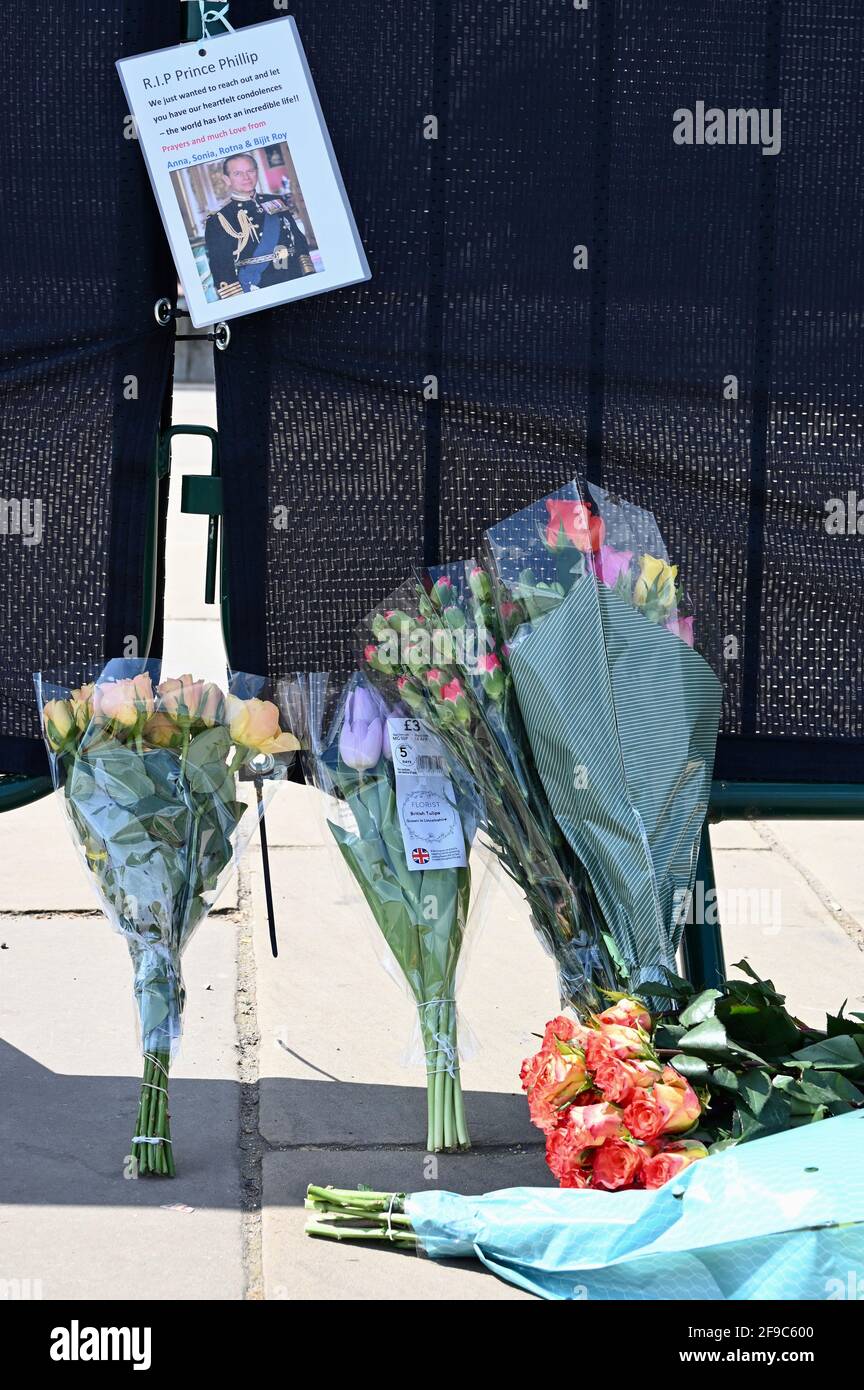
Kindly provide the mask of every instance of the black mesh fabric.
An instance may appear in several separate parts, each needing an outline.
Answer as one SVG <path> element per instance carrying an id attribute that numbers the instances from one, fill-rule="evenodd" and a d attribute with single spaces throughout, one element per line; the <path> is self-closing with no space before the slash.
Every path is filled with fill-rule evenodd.
<path id="1" fill-rule="evenodd" d="M 175 43 L 180 33 L 179 6 L 70 0 L 46 6 L 12 0 L 4 8 L 4 78 L 0 99 L 3 135 L 2 203 L 6 236 L 0 303 L 0 551 L 0 772 L 37 773 L 45 770 L 31 673 L 44 668 L 76 675 L 103 657 L 123 655 L 144 632 L 146 495 L 173 351 L 173 329 L 156 327 L 152 308 L 160 296 L 174 297 L 175 278 L 138 144 L 127 136 L 127 109 L 114 64 L 118 57 Z M 39 543 L 24 544 L 15 504 L 32 523 L 36 500 L 43 510 Z"/>
<path id="2" fill-rule="evenodd" d="M 297 0 L 293 7 L 374 275 L 369 283 L 235 323 L 230 350 L 217 358 L 233 659 L 241 669 L 349 668 L 353 624 L 419 560 L 454 560 L 476 548 L 483 528 L 580 472 L 654 512 L 695 602 L 698 628 L 726 689 L 717 774 L 767 780 L 864 781 L 864 535 L 825 530 L 830 499 L 864 500 L 862 457 L 862 88 L 864 12 L 859 0 L 590 0 L 585 10 L 559 0 L 427 0 L 387 7 L 361 0 Z M 782 109 L 782 145 L 776 156 L 750 145 L 676 145 L 672 112 L 705 107 Z M 232 0 L 234 26 L 270 17 L 264 0 Z M 423 138 L 428 116 L 437 117 L 437 139 Z M 578 246 L 587 247 L 587 269 L 573 267 Z"/>

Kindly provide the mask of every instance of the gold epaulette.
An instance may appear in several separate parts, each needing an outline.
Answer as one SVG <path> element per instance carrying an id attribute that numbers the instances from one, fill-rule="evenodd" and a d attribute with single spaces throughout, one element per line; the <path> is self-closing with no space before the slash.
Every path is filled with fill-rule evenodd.
<path id="1" fill-rule="evenodd" d="M 217 289 L 217 294 L 220 299 L 224 299 L 244 292 L 239 281 L 230 282 L 222 281 Z"/>
<path id="2" fill-rule="evenodd" d="M 299 257 L 299 264 L 304 274 L 310 274 L 315 273 L 315 268 L 310 256 L 305 254 Z"/>

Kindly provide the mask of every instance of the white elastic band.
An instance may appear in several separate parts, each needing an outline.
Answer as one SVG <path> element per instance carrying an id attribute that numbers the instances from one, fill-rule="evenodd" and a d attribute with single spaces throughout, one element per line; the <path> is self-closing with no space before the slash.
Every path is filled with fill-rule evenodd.
<path id="1" fill-rule="evenodd" d="M 458 1062 L 458 1055 L 456 1050 L 447 1038 L 440 1034 L 433 1034 L 432 1041 L 434 1046 L 426 1051 L 427 1061 L 442 1056 L 444 1060 L 444 1064 L 433 1069 L 433 1074 L 445 1072 L 455 1079 Z"/>
<path id="2" fill-rule="evenodd" d="M 168 1094 L 167 1089 L 157 1085 L 153 1083 L 142 1083 L 142 1088 L 146 1087 L 147 1088 L 154 1089 L 166 1095 Z"/>
<path id="3" fill-rule="evenodd" d="M 164 1142 L 170 1144 L 174 1142 L 169 1138 L 141 1136 L 133 1136 L 131 1143 L 148 1144 L 160 1144 Z"/>
<path id="4" fill-rule="evenodd" d="M 152 1053 L 144 1052 L 144 1061 L 150 1060 L 163 1074 L 167 1079 L 168 1075 L 168 1071 Z"/>
<path id="5" fill-rule="evenodd" d="M 393 1206 L 397 1196 L 395 1192 L 391 1194 L 390 1202 L 388 1206 L 387 1217 L 387 1239 L 393 1241 L 395 1238 L 392 1226 L 392 1218 Z"/>

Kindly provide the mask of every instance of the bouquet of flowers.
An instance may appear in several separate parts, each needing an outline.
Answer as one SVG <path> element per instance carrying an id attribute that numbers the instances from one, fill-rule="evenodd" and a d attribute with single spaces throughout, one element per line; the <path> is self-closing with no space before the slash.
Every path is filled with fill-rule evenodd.
<path id="1" fill-rule="evenodd" d="M 652 1019 L 641 1002 L 625 997 L 583 1024 L 561 1014 L 547 1024 L 540 1050 L 522 1064 L 521 1082 L 527 1094 L 532 1121 L 546 1136 L 546 1163 L 562 1187 L 579 1188 L 598 1187 L 611 1191 L 634 1187 L 658 1187 L 707 1154 L 707 1147 L 698 1139 L 682 1137 L 697 1128 L 703 1107 L 691 1084 L 672 1066 L 661 1062 L 651 1042 Z"/>
<path id="2" fill-rule="evenodd" d="M 259 812 L 263 806 L 263 786 L 285 778 L 287 761 L 299 746 L 295 736 L 280 730 L 278 707 L 259 697 L 263 680 L 235 675 L 227 692 L 186 675 L 158 683 L 158 662 L 122 661 L 110 662 L 93 680 L 74 689 L 38 674 L 36 684 L 51 769 L 72 834 L 109 923 L 125 937 L 130 952 L 145 1070 L 131 1151 L 139 1173 L 173 1176 L 175 1170 L 168 1106 L 168 1082 L 171 1059 L 179 1042 L 184 1002 L 181 957 L 195 929 L 209 912 L 241 847 L 241 819 L 251 835 L 257 814 L 240 799 L 239 781 L 255 784 Z"/>
<path id="3" fill-rule="evenodd" d="M 368 620 L 362 655 L 365 667 L 384 692 L 421 713 L 470 772 L 482 796 L 484 836 L 503 867 L 525 892 L 535 929 L 557 962 L 562 1001 L 581 1011 L 600 1011 L 604 989 L 634 988 L 674 967 L 708 801 L 720 707 L 721 686 L 694 646 L 694 618 L 652 515 L 577 481 L 489 530 L 482 560 L 420 573 L 401 586 Z"/>
<path id="4" fill-rule="evenodd" d="M 471 903 L 471 874 L 468 861 L 477 815 L 473 791 L 460 768 L 451 763 L 444 778 L 443 749 L 432 743 L 416 762 L 433 764 L 430 777 L 420 776 L 412 796 L 422 817 L 450 830 L 453 867 L 431 863 L 434 850 L 412 844 L 406 833 L 406 815 L 400 811 L 387 716 L 398 726 L 404 724 L 360 675 L 349 681 L 327 735 L 321 736 L 327 679 L 308 675 L 284 686 L 279 696 L 293 717 L 302 709 L 304 754 L 302 760 L 306 779 L 331 797 L 328 826 L 416 1003 L 427 1078 L 427 1148 L 430 1152 L 470 1146 L 461 1082 L 455 994 L 458 968 Z"/>
<path id="5" fill-rule="evenodd" d="M 722 693 L 719 681 L 694 647 L 694 618 L 652 515 L 597 488 L 575 482 L 499 524 L 486 533 L 496 606 L 506 628 L 506 658 L 537 773 L 558 826 L 590 881 L 631 991 L 674 970 L 685 915 L 681 909 L 692 893 L 700 836 L 708 804 Z"/>
<path id="6" fill-rule="evenodd" d="M 675 1012 L 654 1024 L 643 1002 L 625 997 L 583 1024 L 563 1014 L 548 1022 L 540 1050 L 523 1064 L 521 1076 L 533 1123 L 546 1134 L 548 1165 L 563 1187 L 658 1187 L 708 1153 L 864 1108 L 864 1014 L 829 1015 L 823 1030 L 808 1027 L 786 1010 L 784 997 L 743 960 L 735 967 L 746 976 L 700 992 L 675 974 L 647 985 L 650 994 L 673 1002 Z"/>
<path id="7" fill-rule="evenodd" d="M 370 617 L 363 652 L 364 667 L 388 699 L 401 702 L 428 723 L 453 759 L 467 770 L 479 793 L 481 824 L 485 839 L 502 868 L 524 893 L 537 935 L 556 962 L 562 999 L 577 1008 L 600 1008 L 602 990 L 618 983 L 613 947 L 586 875 L 561 834 L 536 771 L 512 684 L 499 616 L 492 604 L 490 576 L 472 560 L 464 564 L 425 572 L 408 581 Z"/>

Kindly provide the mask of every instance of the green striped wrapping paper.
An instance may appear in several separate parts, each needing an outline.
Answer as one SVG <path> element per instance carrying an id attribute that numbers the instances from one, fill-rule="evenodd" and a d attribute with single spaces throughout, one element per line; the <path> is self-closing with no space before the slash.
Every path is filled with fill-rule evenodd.
<path id="1" fill-rule="evenodd" d="M 559 607 L 517 640 L 510 656 L 513 681 L 538 771 L 560 827 L 588 871 L 609 929 L 630 972 L 630 987 L 662 977 L 662 968 L 676 969 L 676 952 L 683 928 L 682 895 L 692 892 L 700 835 L 708 805 L 721 702 L 722 686 L 702 657 L 674 634 L 656 625 L 588 574 L 578 579 Z"/>

